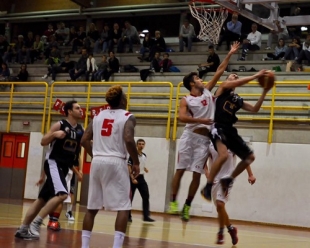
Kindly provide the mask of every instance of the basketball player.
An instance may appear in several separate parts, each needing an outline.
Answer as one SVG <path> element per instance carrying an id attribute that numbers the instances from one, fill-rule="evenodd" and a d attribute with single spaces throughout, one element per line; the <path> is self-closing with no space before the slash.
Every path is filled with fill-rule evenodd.
<path id="1" fill-rule="evenodd" d="M 77 163 L 76 161 L 79 156 L 80 146 L 80 141 L 84 132 L 83 127 L 77 122 L 82 116 L 83 112 L 79 104 L 75 101 L 70 101 L 65 104 L 64 109 L 67 119 L 59 121 L 53 125 L 48 133 L 44 135 L 41 141 L 42 146 L 50 145 L 49 149 L 46 154 L 46 159 L 44 163 L 44 169 L 46 176 L 46 180 L 39 194 L 38 198 L 31 206 L 28 210 L 22 224 L 16 232 L 15 237 L 26 239 L 38 239 L 40 235 L 40 227 L 45 217 L 50 213 L 61 203 L 67 198 L 68 194 L 65 178 L 70 167 Z"/>
<path id="2" fill-rule="evenodd" d="M 190 93 L 191 94 L 181 99 L 179 111 L 179 120 L 186 123 L 185 129 L 180 139 L 178 154 L 177 170 L 176 171 L 172 183 L 172 192 L 169 213 L 175 214 L 179 213 L 178 203 L 176 199 L 181 179 L 186 170 L 193 172 L 192 181 L 190 185 L 188 195 L 182 211 L 182 218 L 185 222 L 189 220 L 189 210 L 193 199 L 199 186 L 201 174 L 204 174 L 204 167 L 208 154 L 210 126 L 213 122 L 215 107 L 211 91 L 227 67 L 230 57 L 239 49 L 239 43 L 234 43 L 232 46 L 230 51 L 224 60 L 218 68 L 213 78 L 204 86 L 202 79 L 199 78 L 197 73 L 193 72 L 183 78 L 183 84 Z"/>
<path id="3" fill-rule="evenodd" d="M 151 218 L 150 219 L 149 202 L 149 191 L 147 182 L 145 180 L 144 176 L 144 172 L 148 174 L 148 170 L 145 165 L 146 165 L 146 160 L 147 158 L 145 153 L 143 153 L 143 150 L 145 146 L 145 141 L 142 139 L 138 139 L 136 143 L 137 144 L 138 156 L 140 164 L 140 174 L 135 178 L 134 179 L 137 183 L 130 178 L 131 180 L 131 201 L 133 200 L 136 189 L 138 189 L 139 192 L 142 198 L 143 216 L 143 221 L 148 222 L 154 222 L 155 220 Z M 129 157 L 128 162 L 128 166 L 131 172 L 132 161 L 131 157 Z M 130 212 L 129 210 L 129 215 L 128 222 L 132 222 L 131 210 Z"/>
<path id="4" fill-rule="evenodd" d="M 225 208 L 225 204 L 227 203 L 230 191 L 230 188 L 226 194 L 224 193 L 219 182 L 221 178 L 231 174 L 234 169 L 235 165 L 235 157 L 233 153 L 228 149 L 228 157 L 225 163 L 223 164 L 221 169 L 215 178 L 212 190 L 213 201 L 216 207 L 218 213 L 219 229 L 216 244 L 224 244 L 224 227 L 226 226 L 230 235 L 232 240 L 232 244 L 234 245 L 238 243 L 237 228 L 231 225 L 228 215 Z M 211 142 L 209 149 L 210 152 L 211 168 L 214 160 L 215 161 L 218 155 L 212 143 Z M 248 182 L 252 185 L 255 183 L 256 179 L 253 174 L 251 170 L 250 166 L 247 167 L 248 177 Z M 208 179 L 208 168 L 206 165 L 206 175 Z"/>
<path id="5" fill-rule="evenodd" d="M 218 153 L 218 157 L 214 162 L 210 173 L 207 185 L 202 189 L 201 194 L 206 200 L 211 201 L 212 197 L 211 193 L 213 181 L 215 177 L 221 168 L 222 164 L 227 160 L 228 154 L 228 149 L 238 156 L 241 160 L 235 169 L 229 177 L 221 179 L 221 184 L 225 193 L 232 184 L 234 179 L 248 167 L 255 159 L 253 152 L 247 145 L 245 141 L 238 134 L 237 129 L 233 126 L 237 121 L 236 113 L 241 109 L 254 113 L 258 112 L 262 104 L 269 89 L 264 89 L 259 99 L 255 105 L 245 102 L 239 95 L 234 92 L 235 88 L 241 86 L 266 74 L 266 70 L 262 70 L 255 74 L 255 75 L 239 79 L 238 75 L 234 74 L 230 74 L 225 81 L 218 88 L 215 94 L 216 100 L 215 123 L 211 132 L 212 140 Z"/>
<path id="6" fill-rule="evenodd" d="M 126 111 L 127 102 L 126 95 L 124 94 L 121 86 L 117 85 L 111 87 L 106 94 L 106 100 L 111 108 L 101 111 L 98 115 L 94 117 L 93 122 L 89 124 L 82 139 L 82 145 L 90 156 L 93 157 L 91 164 L 87 210 L 83 223 L 82 240 L 82 248 L 88 248 L 95 217 L 99 210 L 104 206 L 105 210 L 118 211 L 115 223 L 115 232 L 113 248 L 122 248 L 127 226 L 129 211 L 131 209 L 130 188 L 130 184 L 129 175 L 126 158 L 128 152 L 133 162 L 132 171 L 135 176 L 138 176 L 140 172 L 138 154 L 134 138 L 135 118 L 132 114 Z M 91 148 L 91 140 L 93 140 L 93 145 Z"/>

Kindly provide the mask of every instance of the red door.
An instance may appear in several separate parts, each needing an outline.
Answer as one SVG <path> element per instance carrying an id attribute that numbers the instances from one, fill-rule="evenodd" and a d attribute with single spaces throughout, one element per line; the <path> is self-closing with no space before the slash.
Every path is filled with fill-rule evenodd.
<path id="1" fill-rule="evenodd" d="M 83 179 L 81 187 L 80 202 L 81 205 L 87 205 L 88 193 L 89 181 L 89 177 L 91 162 L 91 158 L 84 149 L 85 153 L 84 152 L 83 166 Z"/>
<path id="2" fill-rule="evenodd" d="M 25 182 L 25 178 L 27 165 L 27 161 L 29 145 L 29 135 L 25 134 L 3 134 L 1 142 L 0 168 L 0 198 L 19 199 L 23 199 Z"/>

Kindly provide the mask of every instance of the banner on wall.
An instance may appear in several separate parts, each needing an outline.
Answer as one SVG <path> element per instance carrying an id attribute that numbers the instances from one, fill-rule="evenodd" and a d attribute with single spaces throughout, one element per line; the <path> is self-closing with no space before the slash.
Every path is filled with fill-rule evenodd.
<path id="1" fill-rule="evenodd" d="M 106 109 L 110 109 L 110 106 L 107 104 L 97 107 L 95 107 L 91 108 L 91 118 L 94 118 L 94 116 L 98 115 L 101 111 Z"/>

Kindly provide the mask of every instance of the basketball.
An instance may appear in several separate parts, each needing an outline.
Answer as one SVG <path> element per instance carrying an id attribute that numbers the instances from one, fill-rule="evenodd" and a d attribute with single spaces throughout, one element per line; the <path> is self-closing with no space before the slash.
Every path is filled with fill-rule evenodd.
<path id="1" fill-rule="evenodd" d="M 273 87 L 275 80 L 275 76 L 273 72 L 269 70 L 266 73 L 268 74 L 264 76 L 258 78 L 258 82 L 262 88 L 263 87 L 265 89 L 271 89 Z"/>

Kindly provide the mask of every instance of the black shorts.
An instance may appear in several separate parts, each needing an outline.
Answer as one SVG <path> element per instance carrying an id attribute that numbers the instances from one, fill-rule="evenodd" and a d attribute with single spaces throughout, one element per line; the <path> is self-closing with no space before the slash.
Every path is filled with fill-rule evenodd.
<path id="1" fill-rule="evenodd" d="M 216 140 L 219 139 L 226 145 L 229 150 L 238 156 L 242 160 L 246 159 L 249 155 L 253 153 L 253 152 L 243 139 L 239 136 L 236 128 L 232 126 L 220 125 L 222 124 L 215 123 L 213 128 L 211 132 L 212 132 L 211 139 L 213 143 L 215 148 L 216 148 Z"/>
<path id="2" fill-rule="evenodd" d="M 44 165 L 44 169 L 46 176 L 46 180 L 39 194 L 38 198 L 41 198 L 46 202 L 51 198 L 57 195 L 62 194 L 68 194 L 68 192 L 65 178 L 68 172 L 68 169 L 64 166 L 59 166 L 55 160 L 49 159 L 50 160 L 45 160 Z"/>

